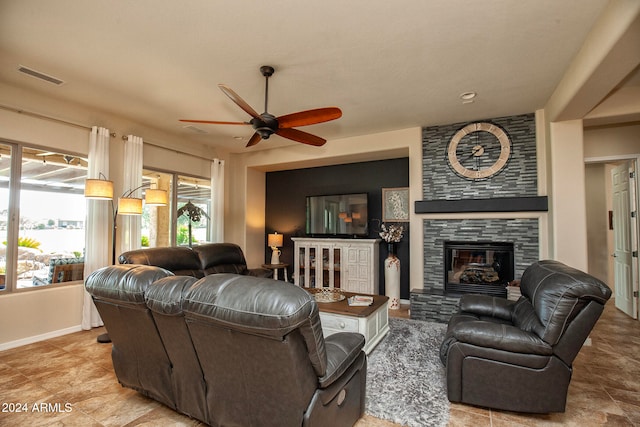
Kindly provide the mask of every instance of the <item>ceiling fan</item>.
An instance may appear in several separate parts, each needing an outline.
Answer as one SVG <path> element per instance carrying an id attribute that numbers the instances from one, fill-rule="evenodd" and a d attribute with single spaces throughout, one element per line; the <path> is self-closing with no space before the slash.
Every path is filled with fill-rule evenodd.
<path id="1" fill-rule="evenodd" d="M 342 116 L 341 110 L 336 107 L 321 108 L 303 111 L 277 117 L 268 112 L 268 81 L 275 71 L 273 67 L 267 65 L 260 67 L 260 72 L 265 78 L 265 106 L 263 114 L 259 114 L 246 102 L 230 88 L 223 84 L 217 85 L 231 100 L 253 118 L 248 122 L 237 122 L 181 119 L 180 122 L 211 124 L 240 125 L 251 125 L 255 131 L 245 147 L 255 146 L 261 139 L 267 139 L 274 133 L 282 137 L 313 146 L 321 146 L 325 144 L 326 140 L 315 135 L 295 129 L 294 127 L 316 124 L 338 119 Z"/>

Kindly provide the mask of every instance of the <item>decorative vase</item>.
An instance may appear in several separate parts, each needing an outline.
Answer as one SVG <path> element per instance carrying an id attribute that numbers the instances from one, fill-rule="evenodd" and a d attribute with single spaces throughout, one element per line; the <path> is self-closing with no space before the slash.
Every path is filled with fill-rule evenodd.
<path id="1" fill-rule="evenodd" d="M 385 293 L 388 298 L 389 296 L 389 310 L 396 310 L 400 308 L 400 261 L 396 254 L 396 245 L 392 242 L 388 242 L 388 255 L 384 262 L 385 284 Z"/>

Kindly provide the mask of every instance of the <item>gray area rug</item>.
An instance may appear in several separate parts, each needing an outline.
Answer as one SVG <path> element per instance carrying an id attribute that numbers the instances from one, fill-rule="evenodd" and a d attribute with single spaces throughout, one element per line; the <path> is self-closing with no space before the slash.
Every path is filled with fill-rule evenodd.
<path id="1" fill-rule="evenodd" d="M 449 402 L 446 396 L 445 370 L 439 359 L 439 348 L 447 325 L 416 320 L 389 318 L 390 331 L 368 356 L 366 396 L 366 413 L 375 417 L 412 427 L 446 426 L 449 418 Z"/>

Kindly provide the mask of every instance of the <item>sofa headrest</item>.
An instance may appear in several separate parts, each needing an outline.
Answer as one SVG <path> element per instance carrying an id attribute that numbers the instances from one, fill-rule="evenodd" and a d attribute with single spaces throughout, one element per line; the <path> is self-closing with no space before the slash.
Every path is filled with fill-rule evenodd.
<path id="1" fill-rule="evenodd" d="M 569 323 L 589 302 L 594 302 L 604 305 L 612 293 L 608 286 L 593 276 L 557 261 L 549 260 L 542 260 L 533 264 L 526 269 L 522 277 L 520 286 L 522 295 L 530 300 L 532 306 L 544 329 L 541 338 L 551 345 L 555 345 Z"/>
<path id="2" fill-rule="evenodd" d="M 312 312 L 318 309 L 315 301 L 311 295 L 301 288 L 283 281 L 231 274 L 218 274 L 208 276 L 199 280 L 187 290 L 184 299 L 184 310 L 204 318 L 214 319 L 218 322 L 249 329 L 263 330 L 266 334 L 283 336 L 309 319 Z"/>
<path id="3" fill-rule="evenodd" d="M 178 316 L 183 314 L 182 304 L 184 292 L 198 280 L 194 277 L 186 276 L 173 276 L 160 279 L 153 283 L 153 286 L 149 287 L 145 295 L 146 302 L 149 309 L 160 314 L 172 316 Z"/>
<path id="4" fill-rule="evenodd" d="M 201 266 L 200 260 L 197 254 L 187 247 L 159 247 L 153 248 L 142 249 L 125 252 L 119 256 L 119 260 L 120 264 L 139 264 L 157 266 L 161 267 L 170 271 L 177 275 L 186 275 L 200 278 L 204 276 Z"/>
<path id="5" fill-rule="evenodd" d="M 200 258 L 200 268 L 203 270 L 207 270 L 222 265 L 238 265 L 246 267 L 246 260 L 242 251 L 238 245 L 231 243 L 212 243 L 210 244 L 198 245 L 193 247 L 193 252 Z"/>
<path id="6" fill-rule="evenodd" d="M 194 284 L 185 292 L 183 306 L 185 316 L 194 320 L 213 324 L 246 333 L 280 339 L 298 328 L 305 342 L 310 359 L 316 373 L 320 376 L 325 374 L 327 361 L 318 308 L 317 304 L 312 295 L 303 289 L 292 284 L 267 278 L 229 274 L 217 274 L 207 276 Z"/>
<path id="7" fill-rule="evenodd" d="M 97 298 L 121 303 L 140 304 L 145 304 L 145 293 L 151 284 L 157 280 L 174 275 L 169 271 L 156 266 L 136 265 L 116 265 L 102 268 L 95 271 L 89 275 L 85 282 L 85 287 L 88 293 Z"/>

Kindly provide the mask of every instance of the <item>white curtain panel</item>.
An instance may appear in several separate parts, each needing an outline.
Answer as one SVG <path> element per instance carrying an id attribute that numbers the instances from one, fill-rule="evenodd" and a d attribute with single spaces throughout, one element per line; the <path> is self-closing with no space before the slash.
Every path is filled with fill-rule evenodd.
<path id="1" fill-rule="evenodd" d="M 211 241 L 215 243 L 219 243 L 224 242 L 224 160 L 214 159 L 211 164 L 211 204 L 212 206 L 209 224 L 210 229 Z"/>
<path id="2" fill-rule="evenodd" d="M 125 162 L 124 167 L 123 192 L 128 192 L 141 186 L 142 182 L 143 156 L 143 138 L 136 136 L 128 135 L 124 147 L 124 156 Z M 141 248 L 141 216 L 136 215 L 119 216 L 120 220 L 120 225 L 122 229 L 120 235 L 120 253 Z M 138 189 L 132 193 L 129 197 L 142 198 L 142 189 Z"/>
<path id="3" fill-rule="evenodd" d="M 111 264 L 111 247 L 109 243 L 112 227 L 112 209 L 113 205 L 106 201 L 87 199 L 87 215 L 85 224 L 85 247 L 84 274 L 85 278 L 95 270 Z M 102 173 L 108 180 L 109 166 L 109 130 L 93 126 L 90 134 L 87 178 L 98 179 Z M 84 290 L 83 310 L 81 323 L 82 329 L 86 330 L 104 325 L 90 295 Z"/>

